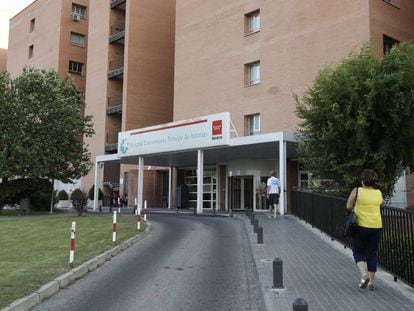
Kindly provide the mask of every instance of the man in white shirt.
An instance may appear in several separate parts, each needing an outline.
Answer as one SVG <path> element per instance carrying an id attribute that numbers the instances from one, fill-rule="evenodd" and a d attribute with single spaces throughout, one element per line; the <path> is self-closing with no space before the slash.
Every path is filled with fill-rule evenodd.
<path id="1" fill-rule="evenodd" d="M 274 219 L 276 220 L 277 211 L 277 207 L 279 203 L 279 196 L 281 189 L 280 181 L 275 176 L 275 172 L 271 170 L 270 175 L 270 176 L 267 180 L 267 193 L 269 201 L 269 207 L 270 217 L 273 217 L 273 209 L 274 211 Z"/>

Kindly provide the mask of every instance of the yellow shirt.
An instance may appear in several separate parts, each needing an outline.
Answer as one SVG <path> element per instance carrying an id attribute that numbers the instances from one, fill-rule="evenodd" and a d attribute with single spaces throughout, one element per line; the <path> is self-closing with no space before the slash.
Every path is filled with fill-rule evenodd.
<path id="1" fill-rule="evenodd" d="M 357 217 L 358 226 L 368 228 L 382 228 L 382 221 L 380 211 L 380 206 L 383 200 L 382 194 L 380 190 L 371 189 L 367 189 L 360 187 L 358 189 L 358 193 L 357 200 L 355 206 L 354 211 Z"/>

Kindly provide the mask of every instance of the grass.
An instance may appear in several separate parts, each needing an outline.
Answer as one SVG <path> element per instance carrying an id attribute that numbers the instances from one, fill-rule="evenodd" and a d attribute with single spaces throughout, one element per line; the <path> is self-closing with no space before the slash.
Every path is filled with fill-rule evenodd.
<path id="1" fill-rule="evenodd" d="M 72 220 L 77 222 L 75 261 L 75 267 L 112 247 L 112 216 L 105 216 L 70 217 L 54 218 L 36 218 L 12 220 L 0 220 L 0 309 L 14 300 L 25 296 L 35 291 L 42 285 L 52 280 L 58 276 L 70 270 L 68 263 L 69 257 L 70 231 Z M 117 240 L 118 244 L 137 234 L 135 217 L 118 215 L 117 226 Z M 145 222 L 141 227 L 141 233 L 145 228 Z"/>
<path id="2" fill-rule="evenodd" d="M 49 215 L 49 211 L 29 211 L 28 215 L 26 212 L 19 210 L 21 209 L 17 209 L 15 210 L 2 210 L 0 214 L 0 217 L 10 217 L 29 216 L 48 215 Z M 53 214 L 61 214 L 65 213 L 65 211 L 59 210 L 54 209 Z"/>

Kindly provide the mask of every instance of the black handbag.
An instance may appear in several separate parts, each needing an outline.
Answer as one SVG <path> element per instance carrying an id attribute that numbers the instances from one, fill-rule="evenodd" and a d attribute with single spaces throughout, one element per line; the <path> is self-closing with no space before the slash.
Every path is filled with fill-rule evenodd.
<path id="1" fill-rule="evenodd" d="M 344 235 L 346 237 L 352 237 L 355 233 L 357 230 L 357 217 L 355 213 L 353 208 L 350 212 L 349 210 L 345 218 Z M 354 208 L 356 203 L 358 195 L 358 191 L 359 189 L 357 187 L 356 199 L 355 197 Z"/>
<path id="2" fill-rule="evenodd" d="M 357 218 L 353 210 L 351 211 L 349 211 L 346 216 L 345 221 L 344 235 L 347 237 L 351 237 L 355 234 L 357 227 Z"/>

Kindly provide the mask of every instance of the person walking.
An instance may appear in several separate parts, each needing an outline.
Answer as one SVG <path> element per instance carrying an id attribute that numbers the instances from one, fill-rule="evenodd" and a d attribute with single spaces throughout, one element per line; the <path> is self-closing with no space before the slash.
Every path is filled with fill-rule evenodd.
<path id="1" fill-rule="evenodd" d="M 354 188 L 351 192 L 348 198 L 346 207 L 349 211 L 353 209 L 357 219 L 357 227 L 352 237 L 353 256 L 361 275 L 361 279 L 358 286 L 363 289 L 368 287 L 369 290 L 375 290 L 375 274 L 377 270 L 377 252 L 382 230 L 382 220 L 380 210 L 380 206 L 383 202 L 383 197 L 381 191 L 374 188 L 377 178 L 376 172 L 370 169 L 364 169 L 361 174 L 362 187 Z"/>
<path id="2" fill-rule="evenodd" d="M 281 189 L 281 187 L 279 179 L 275 177 L 275 172 L 271 170 L 270 175 L 270 176 L 267 180 L 267 193 L 269 201 L 269 206 L 270 218 L 274 217 L 274 219 L 276 220 L 277 211 L 277 207 L 279 203 L 279 196 Z M 274 216 L 273 215 L 273 209 L 274 211 Z"/>

